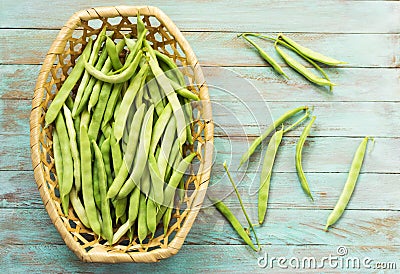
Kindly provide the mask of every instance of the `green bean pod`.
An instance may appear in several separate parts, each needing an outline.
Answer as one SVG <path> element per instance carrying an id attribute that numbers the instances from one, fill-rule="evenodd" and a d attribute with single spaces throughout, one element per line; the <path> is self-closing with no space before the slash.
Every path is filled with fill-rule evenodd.
<path id="1" fill-rule="evenodd" d="M 186 127 L 185 118 L 182 107 L 176 94 L 169 80 L 166 76 L 162 70 L 158 65 L 156 60 L 150 56 L 149 64 L 154 75 L 157 81 L 160 85 L 172 107 L 173 113 L 176 119 L 177 129 L 177 134 L 181 147 L 186 141 Z"/>
<path id="2" fill-rule="evenodd" d="M 111 93 L 112 87 L 112 85 L 108 83 L 104 83 L 98 104 L 97 104 L 92 116 L 92 118 L 89 127 L 88 132 L 90 140 L 97 140 L 97 139 L 102 122 L 103 117 L 105 109 L 106 109 L 107 102 Z"/>
<path id="3" fill-rule="evenodd" d="M 72 109 L 73 105 L 73 100 L 71 96 L 72 95 L 69 95 L 66 100 L 65 102 L 65 106 L 70 110 Z"/>
<path id="4" fill-rule="evenodd" d="M 154 51 L 157 58 L 158 59 L 163 62 L 168 66 L 170 71 L 172 71 L 175 75 L 176 79 L 177 79 L 180 86 L 185 86 L 185 82 L 184 77 L 182 73 L 178 68 L 178 67 L 174 61 L 171 58 L 164 54 L 158 51 Z"/>
<path id="5" fill-rule="evenodd" d="M 165 107 L 161 93 L 156 80 L 155 79 L 153 74 L 149 73 L 147 78 L 146 81 L 146 85 L 148 89 L 149 95 L 152 101 L 155 106 L 155 109 L 158 116 L 160 116 Z"/>
<path id="6" fill-rule="evenodd" d="M 105 110 L 104 115 L 102 122 L 101 127 L 102 128 L 107 124 L 110 122 L 113 117 L 113 116 L 117 102 L 120 96 L 121 96 L 121 92 L 123 85 L 124 84 L 115 84 L 112 89 L 111 94 L 107 102 L 107 105 Z"/>
<path id="7" fill-rule="evenodd" d="M 117 84 L 118 83 L 122 83 L 128 81 L 134 74 L 136 70 L 143 55 L 141 51 L 139 51 L 135 58 L 126 70 L 125 70 L 119 74 L 113 75 L 108 75 L 97 69 L 92 65 L 90 64 L 85 60 L 84 61 L 84 65 L 87 72 L 91 75 L 97 79 L 107 83 Z"/>
<path id="8" fill-rule="evenodd" d="M 171 152 L 172 146 L 175 139 L 176 124 L 175 117 L 171 117 L 171 118 L 166 127 L 162 142 L 161 143 L 161 147 L 159 156 L 157 160 L 158 167 L 160 174 L 162 180 L 165 180 L 165 176 L 168 163 L 168 159 Z"/>
<path id="9" fill-rule="evenodd" d="M 121 237 L 127 233 L 129 229 L 131 229 L 137 218 L 139 210 L 140 193 L 140 189 L 139 188 L 135 188 L 131 194 L 129 199 L 129 203 L 128 218 L 127 222 L 120 226 L 116 232 L 114 234 L 113 241 L 112 239 L 112 244 L 114 244 L 119 241 Z"/>
<path id="10" fill-rule="evenodd" d="M 96 61 L 99 57 L 98 56 L 98 52 L 99 52 L 103 42 L 106 37 L 106 28 L 105 26 L 99 34 L 93 45 L 93 49 L 89 58 L 88 63 L 94 65 Z M 89 90 L 87 87 L 89 83 L 92 84 L 90 80 L 91 80 L 91 78 L 87 71 L 85 71 L 79 85 L 76 96 L 75 98 L 77 103 L 76 106 L 80 104 L 85 92 Z M 76 109 L 74 110 L 73 108 L 73 113 L 75 113 Z"/>
<path id="11" fill-rule="evenodd" d="M 243 38 L 256 48 L 256 49 L 262 58 L 268 63 L 280 74 L 289 79 L 289 78 L 283 70 L 281 66 L 270 56 L 253 41 L 246 36 L 247 35 L 242 35 Z"/>
<path id="12" fill-rule="evenodd" d="M 309 109 L 308 108 L 307 106 L 301 106 L 294 109 L 290 110 L 286 112 L 275 121 L 264 131 L 262 135 L 256 138 L 250 146 L 250 147 L 247 152 L 245 152 L 242 156 L 239 167 L 245 162 L 249 159 L 250 156 L 254 153 L 256 149 L 265 138 L 274 130 L 280 125 L 293 116 L 299 112 L 305 110 Z"/>
<path id="13" fill-rule="evenodd" d="M 110 141 L 111 153 L 112 157 L 114 172 L 117 175 L 123 163 L 123 160 L 121 151 L 120 147 L 119 142 L 117 142 L 112 131 L 111 130 Z M 108 193 L 107 192 L 107 197 L 109 198 L 113 198 L 108 195 Z"/>
<path id="14" fill-rule="evenodd" d="M 68 196 L 69 199 L 69 193 L 73 185 L 73 179 L 74 181 L 73 174 L 74 174 L 73 167 L 73 160 L 71 151 L 70 142 L 66 126 L 62 113 L 59 113 L 56 119 L 56 128 L 58 136 L 61 149 L 61 153 L 63 162 L 63 175 L 62 184 L 60 188 L 60 196 L 63 197 Z M 64 208 L 64 214 L 65 212 L 65 206 Z"/>
<path id="15" fill-rule="evenodd" d="M 100 147 L 101 152 L 104 163 L 106 173 L 107 177 L 107 189 L 109 188 L 113 181 L 112 177 L 111 164 L 110 153 L 111 149 L 110 142 L 110 137 L 107 137 Z"/>
<path id="16" fill-rule="evenodd" d="M 99 183 L 99 171 L 97 167 L 97 161 L 95 158 L 92 169 L 93 177 L 92 183 L 93 181 L 93 194 L 96 206 L 99 209 L 101 209 L 101 199 Z"/>
<path id="17" fill-rule="evenodd" d="M 168 183 L 164 191 L 164 198 L 163 207 L 161 207 L 157 214 L 157 223 L 159 223 L 167 208 L 171 203 L 171 201 L 173 201 L 176 190 L 177 187 L 187 169 L 192 161 L 196 155 L 196 153 L 191 153 L 191 154 L 187 156 L 181 161 L 180 162 L 176 170 L 174 170 Z"/>
<path id="18" fill-rule="evenodd" d="M 226 205 L 221 201 L 210 198 L 209 198 L 212 202 L 214 205 L 229 222 L 238 234 L 244 241 L 245 243 L 251 247 L 254 251 L 258 251 L 257 249 L 252 242 L 249 236 L 244 229 L 237 218 L 236 217 Z"/>
<path id="19" fill-rule="evenodd" d="M 236 186 L 235 182 L 234 182 L 227 166 L 226 161 L 223 164 L 223 166 L 231 183 L 232 187 L 233 187 L 242 209 L 243 214 L 244 214 L 249 226 L 249 229 L 251 229 L 254 235 L 257 245 L 260 251 L 261 248 L 257 235 L 254 229 L 254 227 L 246 211 L 242 201 L 241 196 Z"/>
<path id="20" fill-rule="evenodd" d="M 141 244 L 148 234 L 147 221 L 146 219 L 147 215 L 147 209 L 146 198 L 144 194 L 142 193 L 141 192 L 139 204 L 138 223 L 138 236 L 140 243 Z"/>
<path id="21" fill-rule="evenodd" d="M 81 117 L 81 119 L 80 128 L 83 124 L 87 129 L 89 126 L 89 125 L 91 117 L 90 113 L 86 110 L 84 111 L 83 111 L 80 117 Z"/>
<path id="22" fill-rule="evenodd" d="M 152 238 L 154 235 L 156 230 L 157 222 L 156 224 L 157 208 L 155 202 L 151 199 L 147 199 L 147 204 L 146 219 L 148 231 L 152 233 Z"/>
<path id="23" fill-rule="evenodd" d="M 151 187 L 152 191 L 150 197 L 158 206 L 162 204 L 163 203 L 164 195 L 164 182 L 161 177 L 158 167 L 156 159 L 153 154 L 149 153 L 148 164 L 148 166 L 151 178 Z"/>
<path id="24" fill-rule="evenodd" d="M 138 73 L 132 80 L 125 94 L 122 99 L 121 105 L 118 111 L 115 121 L 114 134 L 118 142 L 122 138 L 127 118 L 129 114 L 130 108 L 134 100 L 134 99 L 138 92 L 143 86 L 145 78 L 148 68 L 147 66 L 143 66 Z"/>
<path id="25" fill-rule="evenodd" d="M 96 93 L 97 92 L 97 86 L 94 90 L 95 84 L 96 86 L 98 85 L 98 81 L 95 77 L 90 77 L 89 83 L 86 85 L 85 89 L 81 98 L 77 97 L 75 99 L 73 108 L 72 113 L 72 115 L 74 119 L 78 117 L 81 112 L 87 107 L 90 97 L 92 97 L 96 89 Z M 108 56 L 106 51 L 103 51 L 100 56 L 96 64 L 95 68 L 101 70 L 106 61 Z M 100 93 L 100 87 L 99 89 L 98 93 L 99 91 Z"/>
<path id="26" fill-rule="evenodd" d="M 176 139 L 171 149 L 171 152 L 168 159 L 168 163 L 165 175 L 166 180 L 167 179 L 170 177 L 171 173 L 173 170 L 173 166 L 175 162 L 179 162 L 176 159 L 182 160 L 182 157 L 179 152 L 179 141 L 180 140 Z"/>
<path id="27" fill-rule="evenodd" d="M 120 199 L 125 197 L 132 191 L 135 186 L 137 186 L 145 169 L 147 160 L 148 160 L 148 155 L 150 146 L 150 142 L 152 134 L 153 117 L 154 109 L 154 105 L 151 105 L 148 110 L 143 120 L 143 123 L 140 135 L 140 141 L 138 147 L 138 151 L 137 151 L 131 176 L 125 183 L 120 190 L 117 197 Z"/>
<path id="28" fill-rule="evenodd" d="M 278 34 L 278 39 L 281 39 L 304 54 L 307 57 L 324 64 L 335 66 L 341 64 L 346 64 L 346 62 L 340 61 L 330 57 L 325 56 L 321 54 L 303 46 L 297 43 L 288 37 L 282 34 Z"/>
<path id="29" fill-rule="evenodd" d="M 163 217 L 163 221 L 164 235 L 167 235 L 169 224 L 171 220 L 172 216 L 172 214 L 174 207 L 174 202 L 173 198 L 170 202 L 170 204 L 168 205 Z"/>
<path id="30" fill-rule="evenodd" d="M 298 72 L 311 82 L 321 86 L 335 86 L 335 84 L 331 82 L 326 79 L 319 77 L 313 73 L 308 69 L 296 60 L 289 55 L 287 54 L 277 46 L 277 43 L 275 43 L 275 48 L 278 53 L 287 64 Z"/>
<path id="31" fill-rule="evenodd" d="M 76 133 L 72 116 L 70 109 L 65 105 L 63 106 L 64 113 L 66 125 L 70 142 L 70 145 L 73 162 L 73 166 L 74 182 L 76 189 L 78 193 L 81 189 L 81 180 L 80 163 L 80 159 L 77 141 L 76 140 Z"/>
<path id="32" fill-rule="evenodd" d="M 119 58 L 119 55 L 117 51 L 116 46 L 110 37 L 107 37 L 106 40 L 106 48 L 109 58 L 110 56 L 111 63 L 115 71 L 116 70 L 117 70 L 123 67 L 123 66 Z"/>
<path id="33" fill-rule="evenodd" d="M 94 77 L 92 77 L 95 81 L 96 79 L 96 83 L 94 86 L 93 90 L 90 91 L 90 97 L 89 101 L 87 105 L 89 111 L 96 105 L 99 99 L 102 85 L 104 84 L 103 81 L 98 80 Z M 112 65 L 111 58 L 107 56 L 107 59 L 103 66 L 104 67 L 99 68 L 96 66 L 95 68 L 100 70 L 103 73 L 109 75 L 111 70 L 112 70 Z M 118 54 L 123 50 L 124 44 L 125 46 L 124 41 L 121 41 L 117 43 L 116 49 Z"/>
<path id="34" fill-rule="evenodd" d="M 168 103 L 159 116 L 155 124 L 154 124 L 151 141 L 150 148 L 150 154 L 154 154 L 158 143 L 160 139 L 163 134 L 165 129 L 172 114 L 172 108 L 170 104 L 171 103 Z"/>
<path id="35" fill-rule="evenodd" d="M 56 130 L 53 130 L 53 146 L 54 160 L 57 178 L 59 190 L 60 190 L 60 197 L 62 209 L 65 215 L 68 215 L 69 201 L 69 196 L 65 196 L 61 195 L 61 191 L 63 183 L 63 161 L 61 148 L 59 138 Z"/>
<path id="36" fill-rule="evenodd" d="M 304 129 L 296 146 L 295 163 L 297 172 L 303 191 L 313 200 L 312 194 L 311 194 L 307 180 L 302 167 L 302 150 L 307 137 L 316 118 L 316 116 L 313 116 L 310 121 L 309 123 Z"/>
<path id="37" fill-rule="evenodd" d="M 92 178 L 92 163 L 91 144 L 87 133 L 87 129 L 85 125 L 82 125 L 80 129 L 80 136 L 81 166 L 82 176 L 82 188 L 83 200 L 85 209 L 89 222 L 91 228 L 97 235 L 101 235 L 101 225 L 98 216 L 94 199 L 93 191 Z"/>
<path id="38" fill-rule="evenodd" d="M 125 214 L 128 200 L 128 198 L 126 197 L 122 199 L 119 199 L 115 200 L 114 205 L 115 209 L 116 221 L 115 220 L 116 224 L 120 218 L 123 224 L 125 222 L 122 220 L 124 215 Z"/>
<path id="39" fill-rule="evenodd" d="M 190 91 L 185 87 L 180 85 L 173 80 L 170 79 L 170 82 L 172 86 L 176 92 L 176 93 L 185 98 L 196 101 L 199 101 L 200 99 L 196 94 L 191 91 Z"/>
<path id="40" fill-rule="evenodd" d="M 110 243 L 112 242 L 113 236 L 112 222 L 110 210 L 110 201 L 106 198 L 107 188 L 107 176 L 101 150 L 97 145 L 95 141 L 92 141 L 92 144 L 96 161 L 96 167 L 98 171 L 99 185 L 100 194 L 101 200 L 101 208 L 100 206 L 101 211 L 102 223 L 101 221 L 102 226 L 101 228 L 102 236 Z"/>
<path id="41" fill-rule="evenodd" d="M 46 125 L 51 124 L 57 117 L 64 103 L 67 99 L 71 91 L 80 78 L 85 68 L 84 66 L 89 58 L 93 40 L 89 39 L 88 43 L 87 43 L 83 52 L 71 72 L 68 76 L 53 100 L 49 108 L 46 113 L 45 118 Z"/>
<path id="42" fill-rule="evenodd" d="M 123 159 L 123 163 L 120 168 L 107 194 L 110 199 L 116 196 L 124 183 L 129 174 L 129 171 L 132 165 L 134 158 L 136 154 L 142 122 L 145 114 L 145 104 L 142 105 L 135 113 L 131 123 L 131 128 L 129 136 L 129 140 L 127 145 L 126 152 Z"/>
<path id="43" fill-rule="evenodd" d="M 90 228 L 90 225 L 87 217 L 86 214 L 85 208 L 83 206 L 80 200 L 76 190 L 75 187 L 73 187 L 70 192 L 70 201 L 75 212 L 79 219 L 79 220 L 85 227 Z"/>
<path id="44" fill-rule="evenodd" d="M 261 225 L 264 221 L 264 219 L 266 214 L 269 194 L 270 181 L 273 167 L 275 159 L 279 146 L 281 142 L 284 130 L 282 129 L 276 132 L 271 138 L 268 145 L 264 158 L 260 179 L 260 185 L 258 197 L 258 220 Z"/>
<path id="45" fill-rule="evenodd" d="M 371 137 L 366 136 L 360 144 L 354 156 L 352 163 L 346 183 L 337 203 L 328 218 L 325 227 L 325 231 L 327 231 L 329 227 L 337 222 L 337 221 L 342 215 L 351 197 L 358 179 L 359 174 L 363 163 L 368 141 Z"/>

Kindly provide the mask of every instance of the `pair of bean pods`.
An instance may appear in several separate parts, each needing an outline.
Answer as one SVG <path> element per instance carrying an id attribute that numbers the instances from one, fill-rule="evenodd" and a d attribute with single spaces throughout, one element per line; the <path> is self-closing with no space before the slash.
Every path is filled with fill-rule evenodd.
<path id="1" fill-rule="evenodd" d="M 277 38 L 275 38 L 255 33 L 244 33 L 237 36 L 242 36 L 247 41 L 255 47 L 262 58 L 273 67 L 275 71 L 287 78 L 289 78 L 283 70 L 281 66 L 257 44 L 247 36 L 252 36 L 270 40 L 275 42 L 274 46 L 277 52 L 288 65 L 312 83 L 322 86 L 329 86 L 331 91 L 335 85 L 335 84 L 331 82 L 327 74 L 316 62 L 318 62 L 326 65 L 335 66 L 346 63 L 321 54 L 299 44 L 290 38 L 280 33 Z M 308 62 L 313 66 L 322 74 L 323 78 L 318 76 L 308 69 L 302 64 L 281 49 L 278 45 L 282 45 L 289 49 Z"/>

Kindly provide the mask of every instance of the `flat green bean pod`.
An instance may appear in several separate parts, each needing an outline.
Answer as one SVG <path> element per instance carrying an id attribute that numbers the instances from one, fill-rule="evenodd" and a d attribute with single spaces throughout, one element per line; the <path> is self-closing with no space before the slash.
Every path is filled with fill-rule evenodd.
<path id="1" fill-rule="evenodd" d="M 119 241 L 120 238 L 127 233 L 129 229 L 131 229 L 137 218 L 139 210 L 140 193 L 140 189 L 139 188 L 135 188 L 131 194 L 129 200 L 128 220 L 124 224 L 120 226 L 116 232 L 115 232 L 113 237 L 112 244 L 114 244 Z"/>
<path id="2" fill-rule="evenodd" d="M 253 41 L 250 39 L 245 35 L 241 35 L 243 38 L 256 48 L 261 57 L 268 63 L 280 74 L 289 79 L 289 78 L 283 70 L 281 66 L 270 56 L 263 50 Z"/>
<path id="3" fill-rule="evenodd" d="M 71 92 L 73 88 L 80 78 L 85 68 L 84 66 L 88 59 L 89 58 L 93 40 L 90 38 L 78 61 L 56 95 L 49 108 L 46 112 L 45 119 L 46 125 L 50 124 L 55 120 L 59 113 L 64 103 L 67 99 Z"/>
<path id="4" fill-rule="evenodd" d="M 76 190 L 75 187 L 73 187 L 70 192 L 70 201 L 72 205 L 74 210 L 80 221 L 85 227 L 90 228 L 90 226 L 86 213 L 85 209 L 80 200 Z"/>
<path id="5" fill-rule="evenodd" d="M 61 111 L 56 119 L 56 128 L 58 136 L 61 149 L 62 160 L 63 168 L 63 175 L 62 184 L 60 188 L 60 196 L 63 197 L 68 196 L 69 199 L 69 193 L 73 185 L 73 179 L 74 181 L 73 174 L 74 176 L 73 169 L 73 160 L 71 151 L 70 142 L 68 135 L 66 125 Z"/>
<path id="6" fill-rule="evenodd" d="M 273 167 L 278 149 L 282 139 L 284 130 L 282 126 L 282 129 L 276 132 L 271 138 L 268 145 L 264 158 L 264 160 L 260 177 L 260 185 L 258 197 L 258 220 L 261 225 L 264 221 L 267 209 L 268 199 L 269 195 L 270 181 Z"/>
<path id="7" fill-rule="evenodd" d="M 81 189 L 81 180 L 80 163 L 80 159 L 77 141 L 76 140 L 76 133 L 70 109 L 69 109 L 65 104 L 63 108 L 64 112 L 66 125 L 70 142 L 70 147 L 73 160 L 73 165 L 74 183 L 77 191 L 79 192 Z"/>
<path id="8" fill-rule="evenodd" d="M 150 146 L 150 142 L 152 134 L 153 117 L 154 109 L 154 105 L 151 105 L 148 110 L 144 118 L 140 135 L 140 141 L 138 147 L 138 151 L 137 151 L 132 172 L 129 179 L 125 183 L 118 193 L 117 199 L 120 199 L 125 197 L 138 185 L 142 175 L 146 166 L 146 163 L 148 159 L 148 155 Z"/>
<path id="9" fill-rule="evenodd" d="M 129 114 L 130 108 L 139 90 L 143 88 L 144 80 L 144 76 L 147 72 L 149 66 L 145 65 L 140 70 L 136 76 L 132 79 L 130 84 L 125 94 L 122 99 L 121 105 L 118 111 L 115 121 L 114 134 L 118 142 L 122 138 L 127 118 Z"/>
<path id="10" fill-rule="evenodd" d="M 354 156 L 352 163 L 346 183 L 337 203 L 328 218 L 325 227 L 325 231 L 327 231 L 329 227 L 337 222 L 337 221 L 342 215 L 351 197 L 358 179 L 359 174 L 363 163 L 368 141 L 371 137 L 366 136 L 360 144 Z"/>
<path id="11" fill-rule="evenodd" d="M 305 110 L 309 109 L 308 108 L 307 106 L 301 106 L 294 109 L 288 111 L 283 114 L 283 115 L 273 122 L 273 124 L 268 127 L 261 136 L 257 137 L 250 146 L 250 147 L 247 152 L 245 152 L 242 156 L 239 167 L 245 162 L 249 159 L 250 156 L 254 153 L 256 149 L 266 137 L 270 135 L 272 132 L 274 130 L 280 125 L 293 116 L 299 112 Z"/>
<path id="12" fill-rule="evenodd" d="M 150 147 L 150 154 L 154 154 L 158 143 L 169 121 L 172 114 L 172 108 L 170 104 L 171 103 L 168 103 L 161 113 L 159 117 L 154 125 L 153 130 Z"/>
<path id="13" fill-rule="evenodd" d="M 209 197 L 209 198 L 214 205 L 229 222 L 238 234 L 244 241 L 247 244 L 255 251 L 259 250 L 255 247 L 250 238 L 239 221 L 236 217 L 226 205 L 221 201 L 213 199 Z"/>
<path id="14" fill-rule="evenodd" d="M 107 83 L 113 83 L 111 84 L 122 83 L 128 81 L 134 74 L 136 70 L 143 55 L 141 51 L 139 51 L 135 58 L 126 70 L 125 70 L 119 74 L 113 75 L 107 75 L 100 71 L 96 69 L 93 65 L 89 64 L 86 60 L 83 61 L 84 63 L 85 68 L 88 73 L 97 79 Z"/>
<path id="15" fill-rule="evenodd" d="M 114 70 L 117 70 L 123 67 L 119 58 L 118 52 L 117 51 L 116 46 L 109 36 L 106 39 L 106 48 L 108 55 L 110 58 Z"/>
<path id="16" fill-rule="evenodd" d="M 335 86 L 335 84 L 331 82 L 326 79 L 319 77 L 313 73 L 308 69 L 296 60 L 289 55 L 287 54 L 283 51 L 277 46 L 277 43 L 275 43 L 275 49 L 288 65 L 294 69 L 299 73 L 302 75 L 311 82 L 321 86 Z"/>
<path id="17" fill-rule="evenodd" d="M 68 215 L 69 201 L 69 196 L 65 196 L 61 195 L 61 191 L 63 183 L 63 162 L 61 148 L 59 138 L 56 130 L 53 130 L 53 147 L 54 159 L 57 177 L 58 185 L 60 192 L 60 196 L 61 204 L 63 211 L 65 215 Z"/>
<path id="18" fill-rule="evenodd" d="M 92 141 L 93 150 L 96 160 L 96 167 L 98 171 L 99 182 L 99 186 L 101 201 L 101 216 L 102 220 L 101 224 L 102 226 L 101 228 L 102 236 L 111 243 L 112 241 L 113 235 L 112 222 L 110 208 L 110 201 L 106 198 L 107 186 L 107 175 L 105 169 L 102 153 L 95 141 Z"/>
<path id="19" fill-rule="evenodd" d="M 80 142 L 81 160 L 82 182 L 82 188 L 83 200 L 85 208 L 86 214 L 88 218 L 90 226 L 97 235 L 101 235 L 101 226 L 97 212 L 95 203 L 94 198 L 92 180 L 92 159 L 91 144 L 87 133 L 87 129 L 85 125 L 81 125 L 80 131 Z"/>
<path id="20" fill-rule="evenodd" d="M 303 46 L 297 43 L 290 38 L 282 34 L 279 34 L 277 39 L 281 39 L 304 54 L 306 56 L 316 61 L 329 65 L 335 66 L 341 64 L 346 64 L 346 62 L 340 61 L 330 57 L 325 56 L 321 54 Z"/>
<path id="21" fill-rule="evenodd" d="M 87 94 L 89 89 L 91 91 L 89 87 L 87 86 L 92 85 L 93 81 L 91 81 L 91 78 L 87 71 L 85 71 L 79 85 L 75 99 L 76 101 L 75 109 L 72 109 L 72 113 L 76 114 L 76 109 L 79 105 L 80 104 L 85 93 L 86 92 Z M 94 65 L 97 59 L 99 58 L 98 53 L 99 52 L 103 42 L 106 37 L 106 28 L 105 26 L 99 34 L 98 37 L 94 43 L 93 45 L 93 49 L 91 53 L 89 58 L 88 63 Z M 100 57 L 104 58 L 104 55 Z M 98 63 L 102 62 L 102 60 Z"/>
<path id="22" fill-rule="evenodd" d="M 147 221 L 146 219 L 147 215 L 147 209 L 146 198 L 144 194 L 142 193 L 141 192 L 139 204 L 138 223 L 138 237 L 141 244 L 148 234 Z"/>
<path id="23" fill-rule="evenodd" d="M 296 146 L 295 162 L 296 166 L 297 173 L 301 184 L 302 188 L 307 195 L 313 200 L 312 194 L 311 194 L 307 180 L 302 167 L 302 150 L 307 137 L 316 118 L 316 116 L 313 116 L 310 121 L 309 123 L 304 129 Z"/>
<path id="24" fill-rule="evenodd" d="M 154 75 L 168 99 L 171 105 L 174 115 L 176 119 L 177 127 L 177 134 L 181 147 L 186 141 L 186 125 L 185 118 L 182 107 L 180 103 L 176 93 L 169 80 L 166 76 L 162 70 L 158 65 L 156 60 L 149 55 L 149 64 Z"/>
<path id="25" fill-rule="evenodd" d="M 145 114 L 145 104 L 142 105 L 135 113 L 131 123 L 131 129 L 129 134 L 129 138 L 126 150 L 126 152 L 123 157 L 123 162 L 112 184 L 112 185 L 108 191 L 108 197 L 112 198 L 116 196 L 129 175 L 129 171 L 132 165 L 134 157 L 135 157 L 139 140 L 139 134 L 140 136 L 142 122 Z"/>

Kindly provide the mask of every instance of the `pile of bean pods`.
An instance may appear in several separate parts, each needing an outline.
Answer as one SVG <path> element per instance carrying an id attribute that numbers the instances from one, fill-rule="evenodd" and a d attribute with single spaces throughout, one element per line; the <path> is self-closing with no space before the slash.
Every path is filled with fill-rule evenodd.
<path id="1" fill-rule="evenodd" d="M 262 58 L 273 67 L 275 71 L 289 79 L 289 78 L 283 70 L 281 66 L 258 45 L 247 36 L 252 36 L 273 41 L 275 49 L 282 59 L 292 68 L 312 83 L 322 86 L 329 86 L 331 91 L 335 85 L 335 84 L 331 82 L 327 74 L 316 62 L 331 66 L 336 66 L 342 64 L 346 64 L 346 62 L 340 61 L 335 59 L 321 54 L 299 44 L 290 38 L 280 33 L 276 38 L 255 33 L 244 33 L 237 35 L 242 37 L 247 41 L 254 46 Z M 283 46 L 295 53 L 309 63 L 320 72 L 323 77 L 319 77 L 295 59 L 281 49 L 279 45 Z"/>
<path id="2" fill-rule="evenodd" d="M 262 142 L 265 139 L 273 133 L 268 143 L 263 162 L 260 178 L 260 185 L 258 191 L 258 221 L 260 225 L 264 223 L 265 216 L 267 211 L 270 183 L 272 171 L 276 156 L 284 134 L 297 126 L 310 117 L 310 109 L 306 106 L 301 106 L 286 112 L 269 126 L 262 135 L 256 138 L 250 146 L 249 150 L 243 154 L 240 163 L 239 168 L 248 160 Z M 347 181 L 340 197 L 334 209 L 328 218 L 325 229 L 334 224 L 342 215 L 352 195 L 363 162 L 368 141 L 371 137 L 365 137 L 356 151 Z M 250 238 L 250 234 L 245 230 L 238 220 L 226 205 L 222 201 L 209 197 L 217 209 L 223 214 L 247 245 L 256 251 L 260 250 L 260 245 L 254 228 L 243 205 L 240 195 L 225 163 L 224 167 L 237 196 L 246 219 L 255 237 L 258 248 L 256 248 Z M 297 143 L 295 153 L 295 165 L 300 184 L 306 195 L 314 202 L 305 174 L 302 167 L 302 150 L 307 137 L 317 116 L 312 116 L 309 122 L 304 128 Z M 304 110 L 305 114 L 294 123 L 285 129 L 283 123 Z"/>
<path id="3" fill-rule="evenodd" d="M 136 40 L 126 36 L 116 44 L 106 33 L 106 28 L 102 29 L 95 41 L 89 40 L 71 72 L 64 82 L 48 109 L 45 118 L 46 126 L 53 125 L 53 151 L 60 198 L 63 212 L 66 216 L 72 208 L 82 224 L 107 241 L 109 245 L 117 243 L 124 235 L 131 240 L 138 238 L 141 244 L 148 235 L 154 236 L 158 225 L 162 222 L 165 232 L 169 227 L 176 194 L 182 202 L 184 185 L 183 176 L 196 154 L 190 151 L 194 141 L 192 135 L 192 110 L 190 101 L 199 100 L 198 96 L 186 88 L 184 76 L 169 57 L 153 49 L 145 38 L 147 31 L 139 15 Z M 70 97 L 74 86 L 78 86 L 75 98 Z"/>

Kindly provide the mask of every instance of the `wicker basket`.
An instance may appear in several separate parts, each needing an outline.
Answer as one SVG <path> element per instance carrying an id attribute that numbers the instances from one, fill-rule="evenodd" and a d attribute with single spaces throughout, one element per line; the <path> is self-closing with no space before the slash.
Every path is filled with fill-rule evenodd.
<path id="1" fill-rule="evenodd" d="M 35 177 L 43 202 L 52 221 L 67 245 L 81 260 L 89 262 L 117 263 L 122 262 L 155 262 L 175 254 L 179 251 L 194 221 L 203 202 L 209 179 L 212 162 L 213 144 L 213 126 L 211 108 L 207 86 L 203 77 L 202 71 L 190 46 L 174 23 L 161 11 L 157 8 L 148 6 L 118 6 L 96 8 L 80 11 L 74 14 L 61 30 L 49 51 L 45 59 L 38 77 L 34 93 L 30 123 L 30 135 L 32 163 Z M 157 236 L 142 247 L 136 242 L 121 241 L 112 247 L 108 246 L 91 231 L 82 226 L 70 207 L 68 217 L 62 213 L 58 196 L 58 187 L 55 171 L 52 148 L 52 126 L 44 129 L 44 116 L 49 105 L 73 66 L 83 47 L 87 42 L 89 37 L 95 38 L 105 25 L 108 31 L 113 31 L 113 39 L 121 39 L 123 34 L 131 33 L 134 37 L 136 33 L 136 16 L 139 11 L 148 30 L 147 40 L 157 49 L 171 57 L 179 66 L 183 67 L 183 72 L 190 88 L 199 95 L 202 101 L 195 106 L 198 110 L 194 128 L 195 147 L 197 151 L 200 164 L 196 172 L 192 171 L 185 185 L 187 190 L 184 202 L 180 209 L 175 210 L 168 233 Z"/>

